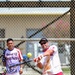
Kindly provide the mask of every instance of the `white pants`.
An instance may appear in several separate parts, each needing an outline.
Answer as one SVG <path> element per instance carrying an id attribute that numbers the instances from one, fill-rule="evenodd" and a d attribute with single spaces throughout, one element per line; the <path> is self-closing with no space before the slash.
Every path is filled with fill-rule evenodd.
<path id="1" fill-rule="evenodd" d="M 5 74 L 8 75 L 20 75 L 18 71 L 17 73 L 11 73 L 13 74 L 7 73 Z"/>

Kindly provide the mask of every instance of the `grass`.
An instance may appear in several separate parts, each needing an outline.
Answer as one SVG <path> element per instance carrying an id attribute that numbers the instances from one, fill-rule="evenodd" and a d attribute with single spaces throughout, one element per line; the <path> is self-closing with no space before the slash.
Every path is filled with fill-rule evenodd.
<path id="1" fill-rule="evenodd" d="M 70 68 L 62 68 L 63 72 L 65 73 L 69 73 L 70 75 Z"/>

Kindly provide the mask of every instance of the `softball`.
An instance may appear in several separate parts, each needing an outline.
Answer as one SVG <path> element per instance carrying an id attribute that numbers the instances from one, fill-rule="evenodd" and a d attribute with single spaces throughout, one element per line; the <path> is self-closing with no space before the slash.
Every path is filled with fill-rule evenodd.
<path id="1" fill-rule="evenodd" d="M 29 58 L 33 56 L 32 55 L 29 51 L 29 53 L 27 53 L 27 57 Z"/>

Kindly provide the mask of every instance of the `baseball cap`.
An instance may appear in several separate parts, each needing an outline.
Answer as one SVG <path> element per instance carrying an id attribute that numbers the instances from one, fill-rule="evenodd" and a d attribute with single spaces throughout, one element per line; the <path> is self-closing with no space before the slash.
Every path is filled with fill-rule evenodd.
<path id="1" fill-rule="evenodd" d="M 45 44 L 49 41 L 45 38 L 43 38 L 38 42 L 42 45 L 43 44 Z"/>

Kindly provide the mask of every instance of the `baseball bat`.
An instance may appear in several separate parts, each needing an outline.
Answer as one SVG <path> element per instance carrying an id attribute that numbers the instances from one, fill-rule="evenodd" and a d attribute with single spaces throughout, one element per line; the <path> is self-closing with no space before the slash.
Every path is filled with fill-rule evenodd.
<path id="1" fill-rule="evenodd" d="M 24 62 L 13 65 L 10 65 L 9 68 L 16 66 L 17 66 L 27 63 L 32 61 L 32 59 L 28 59 L 30 60 L 25 60 Z"/>

